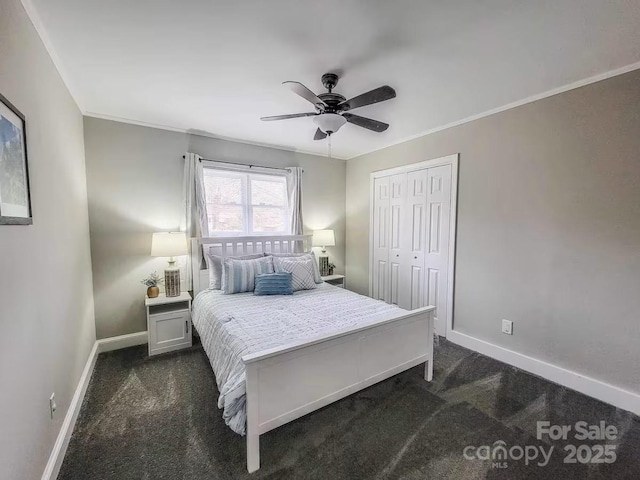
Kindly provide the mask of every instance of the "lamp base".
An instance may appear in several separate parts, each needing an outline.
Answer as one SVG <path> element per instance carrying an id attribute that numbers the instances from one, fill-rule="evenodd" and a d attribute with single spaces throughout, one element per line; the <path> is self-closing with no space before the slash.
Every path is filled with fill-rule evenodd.
<path id="1" fill-rule="evenodd" d="M 319 256 L 319 268 L 320 274 L 321 276 L 325 276 L 329 274 L 329 260 L 328 256 Z"/>
<path id="2" fill-rule="evenodd" d="M 166 297 L 176 297 L 180 295 L 180 270 L 177 268 L 173 268 L 164 270 L 165 286 L 165 293 Z"/>

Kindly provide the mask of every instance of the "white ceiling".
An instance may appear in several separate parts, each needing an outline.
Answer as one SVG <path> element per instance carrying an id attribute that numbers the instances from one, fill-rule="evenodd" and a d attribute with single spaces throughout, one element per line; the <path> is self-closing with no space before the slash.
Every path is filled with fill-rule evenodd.
<path id="1" fill-rule="evenodd" d="M 23 0 L 40 30 L 81 109 L 88 115 L 104 116 L 180 129 L 208 132 L 212 135 L 326 155 L 326 141 L 312 141 L 315 128 L 311 118 L 261 123 L 259 116 L 314 111 L 311 105 L 281 85 L 284 80 L 298 80 L 317 93 L 323 91 L 319 76 L 332 70 L 342 75 L 336 91 L 348 98 L 385 84 L 395 87 L 398 98 L 353 112 L 392 124 L 385 133 L 376 133 L 347 124 L 332 139 L 334 156 L 350 158 L 578 81 L 640 63 L 640 1 L 634 0 L 346 0 L 301 1 L 297 0 Z"/>

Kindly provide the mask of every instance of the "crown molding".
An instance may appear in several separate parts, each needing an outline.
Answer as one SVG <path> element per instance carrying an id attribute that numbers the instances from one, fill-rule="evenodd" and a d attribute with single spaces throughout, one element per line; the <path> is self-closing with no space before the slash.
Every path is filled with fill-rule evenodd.
<path id="1" fill-rule="evenodd" d="M 333 159 L 338 160 L 347 161 L 346 157 L 332 155 L 330 158 L 327 154 L 312 152 L 294 148 L 290 148 L 276 145 L 250 141 L 236 138 L 217 135 L 213 133 L 200 130 L 191 129 L 187 129 L 147 122 L 88 111 L 84 115 L 84 116 L 144 127 L 170 131 L 211 138 L 253 146 L 278 150 Z"/>
<path id="2" fill-rule="evenodd" d="M 36 9 L 31 0 L 21 0 L 24 9 L 36 31 L 59 75 L 63 83 L 82 114 L 84 114 L 83 102 L 78 90 L 74 85 L 64 67 L 60 58 L 57 54 L 52 42 Z"/>
<path id="3" fill-rule="evenodd" d="M 353 156 L 346 158 L 349 160 L 356 158 L 416 139 L 473 121 L 508 110 L 575 89 L 604 80 L 640 69 L 640 62 L 636 62 L 616 69 L 581 80 L 538 94 L 505 105 L 497 108 L 488 110 L 479 114 L 473 115 L 460 120 L 427 130 L 420 133 L 397 140 L 385 146 L 381 147 Z"/>
<path id="4" fill-rule="evenodd" d="M 139 126 L 143 127 L 163 130 L 181 133 L 190 133 L 189 130 L 182 128 L 148 122 L 140 121 L 132 119 L 88 111 L 84 112 L 84 116 L 94 118 Z"/>

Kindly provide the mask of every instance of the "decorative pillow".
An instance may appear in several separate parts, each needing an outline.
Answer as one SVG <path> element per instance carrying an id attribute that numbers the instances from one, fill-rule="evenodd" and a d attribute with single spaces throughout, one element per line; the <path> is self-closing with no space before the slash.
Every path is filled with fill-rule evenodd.
<path id="1" fill-rule="evenodd" d="M 318 284 L 323 283 L 320 273 L 318 265 L 314 252 L 306 252 L 302 253 L 270 253 L 267 254 L 276 257 L 298 258 L 308 256 L 312 258 L 314 266 L 314 281 Z"/>
<path id="2" fill-rule="evenodd" d="M 293 295 L 292 282 L 292 275 L 289 273 L 270 273 L 268 274 L 258 274 L 255 278 L 255 284 L 254 295 Z"/>
<path id="3" fill-rule="evenodd" d="M 291 273 L 292 277 L 292 287 L 294 292 L 300 290 L 315 289 L 317 285 L 314 278 L 314 268 L 315 260 L 310 256 L 303 256 L 301 257 L 272 257 L 275 270 L 278 273 Z"/>
<path id="4" fill-rule="evenodd" d="M 245 260 L 250 259 L 264 258 L 265 254 L 261 253 L 239 256 L 223 257 L 208 253 L 207 253 L 206 257 L 209 270 L 209 289 L 214 290 L 221 290 L 222 262 L 223 258 L 228 258 Z"/>
<path id="5" fill-rule="evenodd" d="M 270 273 L 274 273 L 273 257 L 264 257 L 253 259 L 235 259 L 227 257 L 222 260 L 222 266 L 221 289 L 224 294 L 231 294 L 254 291 L 255 283 L 255 276 L 259 274 Z"/>

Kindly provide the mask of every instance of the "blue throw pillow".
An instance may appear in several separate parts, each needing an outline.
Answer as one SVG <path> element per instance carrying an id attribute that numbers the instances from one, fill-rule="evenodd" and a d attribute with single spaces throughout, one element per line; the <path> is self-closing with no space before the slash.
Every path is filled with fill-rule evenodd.
<path id="1" fill-rule="evenodd" d="M 292 280 L 292 275 L 289 273 L 267 273 L 265 274 L 259 274 L 255 276 L 255 282 L 254 295 L 293 295 Z"/>

